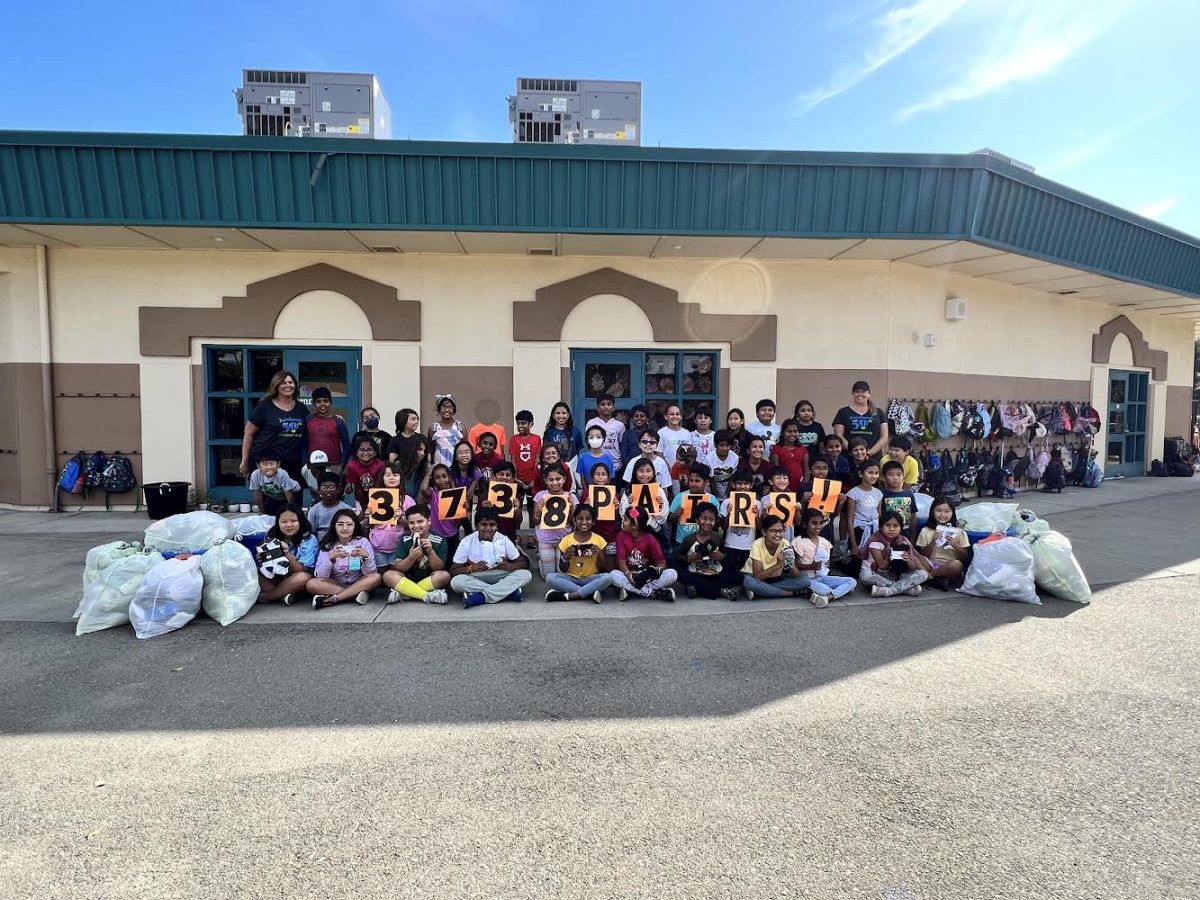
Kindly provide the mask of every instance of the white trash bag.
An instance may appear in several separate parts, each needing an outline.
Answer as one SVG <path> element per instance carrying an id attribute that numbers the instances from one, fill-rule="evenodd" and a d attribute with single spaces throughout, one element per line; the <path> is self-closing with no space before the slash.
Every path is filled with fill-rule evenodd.
<path id="1" fill-rule="evenodd" d="M 232 520 L 234 528 L 234 537 L 240 539 L 247 536 L 266 534 L 275 523 L 275 517 L 268 515 L 251 515 Z"/>
<path id="2" fill-rule="evenodd" d="M 934 498 L 927 494 L 919 492 L 915 494 L 915 499 L 917 510 L 917 520 L 919 527 L 924 527 L 929 518 Z"/>
<path id="3" fill-rule="evenodd" d="M 97 546 L 89 550 L 86 556 L 83 577 L 83 594 L 86 595 L 88 588 L 96 579 L 101 571 L 107 568 L 120 559 L 143 552 L 140 542 L 131 542 L 117 541 Z M 84 601 L 82 597 L 72 618 L 78 619 L 84 607 Z"/>
<path id="4" fill-rule="evenodd" d="M 182 627 L 191 621 L 200 611 L 203 580 L 200 568 L 202 556 L 166 559 L 147 573 L 128 608 L 128 617 L 139 639 L 154 637 Z"/>
<path id="5" fill-rule="evenodd" d="M 1060 598 L 1083 604 L 1090 603 L 1091 589 L 1083 572 L 1073 553 L 1069 539 L 1055 530 L 1028 535 L 1025 540 L 1030 543 L 1034 561 L 1034 578 L 1039 587 Z"/>
<path id="6" fill-rule="evenodd" d="M 959 507 L 957 511 L 958 524 L 968 531 L 980 532 L 1005 533 L 1013 525 L 1017 518 L 1018 505 L 1014 503 L 982 502 Z"/>
<path id="7" fill-rule="evenodd" d="M 128 624 L 129 620 L 129 607 L 147 573 L 153 568 L 164 561 L 160 553 L 149 550 L 115 560 L 112 564 L 101 570 L 85 592 L 76 627 L 76 636 Z"/>
<path id="8" fill-rule="evenodd" d="M 1036 591 L 1034 573 L 1034 557 L 1029 545 L 1020 538 L 1008 537 L 997 540 L 982 541 L 975 545 L 971 564 L 967 572 L 960 592 L 986 598 L 1040 604 Z"/>
<path id="9" fill-rule="evenodd" d="M 161 552 L 188 552 L 199 553 L 207 550 L 219 540 L 228 540 L 234 532 L 232 523 L 220 515 L 209 511 L 195 511 L 176 515 L 152 523 L 145 531 L 145 545 Z"/>
<path id="10" fill-rule="evenodd" d="M 1018 536 L 1031 541 L 1035 535 L 1044 534 L 1050 530 L 1049 523 L 1039 517 L 1032 510 L 1022 509 L 1018 511 L 1014 526 Z"/>
<path id="11" fill-rule="evenodd" d="M 231 540 L 218 543 L 201 557 L 200 569 L 203 576 L 202 605 L 206 614 L 225 626 L 245 615 L 256 602 L 259 592 L 258 570 L 252 553 L 239 542 Z"/>

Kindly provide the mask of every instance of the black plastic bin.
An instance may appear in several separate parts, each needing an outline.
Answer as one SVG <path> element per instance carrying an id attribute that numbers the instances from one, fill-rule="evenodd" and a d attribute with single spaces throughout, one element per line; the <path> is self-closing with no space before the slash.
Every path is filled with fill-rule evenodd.
<path id="1" fill-rule="evenodd" d="M 190 482 L 162 482 L 162 483 L 143 485 L 143 491 L 149 518 L 156 520 L 187 512 L 188 495 L 190 486 Z"/>

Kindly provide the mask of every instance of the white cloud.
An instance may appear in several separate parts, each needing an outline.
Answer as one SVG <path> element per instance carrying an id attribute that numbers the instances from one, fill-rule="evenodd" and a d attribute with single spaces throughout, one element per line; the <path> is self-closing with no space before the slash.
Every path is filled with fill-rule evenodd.
<path id="1" fill-rule="evenodd" d="M 986 12 L 974 20 L 977 40 L 964 42 L 956 51 L 955 56 L 971 60 L 967 65 L 952 65 L 943 80 L 947 82 L 922 99 L 899 110 L 894 118 L 902 122 L 921 112 L 937 109 L 953 103 L 976 99 L 1015 83 L 1034 79 L 1047 75 L 1113 28 L 1120 19 L 1133 8 L 1132 0 L 1092 0 L 1088 2 L 1047 2 L 1043 0 L 991 0 L 972 6 L 972 12 Z"/>
<path id="2" fill-rule="evenodd" d="M 1152 219 L 1157 219 L 1172 209 L 1178 204 L 1178 197 L 1168 197 L 1145 205 L 1135 210 L 1138 215 Z"/>
<path id="3" fill-rule="evenodd" d="M 797 111 L 800 116 L 816 106 L 849 90 L 878 70 L 905 53 L 945 22 L 966 4 L 966 0 L 918 0 L 909 5 L 890 9 L 872 22 L 872 30 L 877 32 L 870 47 L 858 63 L 838 70 L 823 86 L 803 93 L 797 99 Z"/>
<path id="4" fill-rule="evenodd" d="M 1117 145 L 1129 135 L 1141 129 L 1152 119 L 1164 112 L 1165 107 L 1158 106 L 1139 115 L 1109 130 L 1092 135 L 1065 149 L 1058 152 L 1037 167 L 1039 173 L 1051 177 L 1073 170 L 1106 152 Z"/>

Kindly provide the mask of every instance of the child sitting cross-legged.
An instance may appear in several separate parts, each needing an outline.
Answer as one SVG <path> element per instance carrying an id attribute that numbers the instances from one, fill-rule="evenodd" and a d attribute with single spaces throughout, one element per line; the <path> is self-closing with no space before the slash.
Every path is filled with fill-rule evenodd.
<path id="1" fill-rule="evenodd" d="M 858 580 L 865 586 L 870 586 L 872 597 L 889 597 L 904 593 L 918 597 L 922 592 L 921 586 L 929 577 L 929 564 L 903 533 L 903 522 L 899 513 L 891 511 L 882 513 L 879 519 L 877 531 L 868 537 L 862 551 L 862 566 Z"/>
<path id="2" fill-rule="evenodd" d="M 742 574 L 737 566 L 730 563 L 722 548 L 722 533 L 717 529 L 718 509 L 712 502 L 699 502 L 693 512 L 696 530 L 684 537 L 677 554 L 677 561 L 680 567 L 680 580 L 684 585 L 688 597 L 723 598 L 736 601 L 738 587 L 742 581 Z"/>
<path id="3" fill-rule="evenodd" d="M 362 527 L 354 514 L 347 510 L 340 510 L 334 514 L 328 530 L 320 542 L 321 551 L 316 564 L 313 578 L 308 581 L 306 588 L 313 596 L 313 609 L 320 609 L 353 599 L 362 606 L 369 601 L 369 593 L 383 582 L 376 567 L 374 550 L 362 531 Z"/>
<path id="4" fill-rule="evenodd" d="M 775 598 L 803 596 L 810 589 L 810 578 L 797 568 L 795 551 L 784 538 L 786 529 L 783 520 L 777 516 L 769 515 L 761 520 L 762 536 L 754 542 L 744 569 L 743 583 L 748 598 Z"/>
<path id="5" fill-rule="evenodd" d="M 431 604 L 445 604 L 448 598 L 446 590 L 450 583 L 450 575 L 447 568 L 449 545 L 445 537 L 430 532 L 431 510 L 426 504 L 419 504 L 408 508 L 405 513 L 408 532 L 399 542 L 392 565 L 382 573 L 383 582 L 390 590 L 386 603 L 393 604 L 409 598 Z"/>
<path id="6" fill-rule="evenodd" d="M 256 559 L 259 565 L 259 603 L 282 601 L 284 605 L 291 605 L 294 594 L 303 591 L 309 580 L 318 556 L 318 543 L 310 524 L 298 506 L 287 504 L 278 511 L 274 525 L 268 532 L 267 537 L 256 550 Z"/>
<path id="7" fill-rule="evenodd" d="M 548 601 L 564 601 L 589 597 L 596 603 L 602 602 L 602 592 L 613 583 L 608 570 L 610 565 L 609 558 L 605 552 L 607 541 L 593 531 L 595 512 L 590 505 L 581 502 L 572 513 L 573 530 L 560 540 L 558 547 L 558 571 L 550 573 L 544 578 L 549 588 L 544 598 Z"/>
<path id="8" fill-rule="evenodd" d="M 465 537 L 455 552 L 451 569 L 451 589 L 463 595 L 463 609 L 506 600 L 520 602 L 523 598 L 522 588 L 533 578 L 528 570 L 528 559 L 508 538 L 498 532 L 498 517 L 494 509 L 482 507 L 475 514 L 475 531 Z"/>
<path id="9" fill-rule="evenodd" d="M 617 560 L 618 570 L 613 572 L 613 584 L 620 589 L 620 598 L 623 602 L 630 593 L 671 602 L 675 600 L 675 593 L 670 587 L 677 579 L 676 570 L 667 567 L 664 555 L 657 539 L 643 530 L 641 525 L 646 519 L 646 514 L 638 507 L 628 507 L 622 513 L 622 530 L 617 539 Z"/>
<path id="10" fill-rule="evenodd" d="M 799 518 L 799 535 L 793 540 L 793 548 L 796 554 L 796 568 L 809 576 L 812 604 L 817 607 L 826 607 L 830 599 L 840 599 L 854 590 L 856 583 L 855 578 L 830 575 L 829 563 L 832 551 L 832 543 L 821 534 L 826 522 L 821 510 L 809 508 L 802 511 Z"/>

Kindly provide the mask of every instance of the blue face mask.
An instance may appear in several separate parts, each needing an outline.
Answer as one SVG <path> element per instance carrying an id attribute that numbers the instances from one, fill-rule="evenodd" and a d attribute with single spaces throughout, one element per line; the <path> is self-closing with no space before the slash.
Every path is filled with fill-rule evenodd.
<path id="1" fill-rule="evenodd" d="M 374 429 L 378 427 L 380 420 L 378 417 L 369 417 L 364 420 L 365 426 L 369 429 Z"/>

